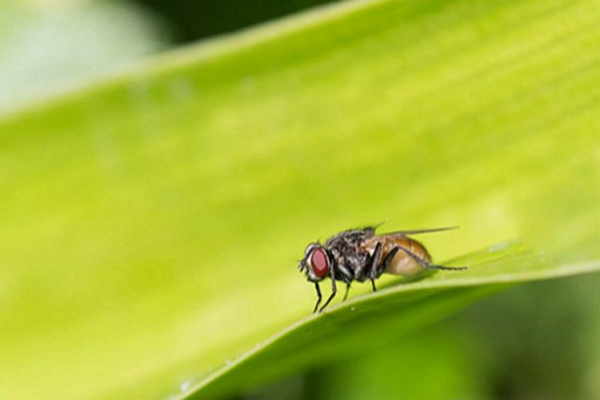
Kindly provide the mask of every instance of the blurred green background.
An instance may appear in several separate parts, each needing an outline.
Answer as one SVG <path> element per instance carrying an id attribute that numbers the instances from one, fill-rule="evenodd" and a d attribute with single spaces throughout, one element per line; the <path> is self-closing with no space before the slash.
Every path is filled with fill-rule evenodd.
<path id="1" fill-rule="evenodd" d="M 181 382 L 181 391 L 198 380 L 194 374 L 308 314 L 314 301 L 312 289 L 294 269 L 306 243 L 352 226 L 383 221 L 392 229 L 461 225 L 460 231 L 426 239 L 437 258 L 447 259 L 516 237 L 565 264 L 598 260 L 600 232 L 600 134 L 597 116 L 600 109 L 600 15 L 594 2 L 424 1 L 341 3 L 315 10 L 316 1 L 141 1 L 133 2 L 13 0 L 0 4 L 0 243 L 0 398 L 118 398 L 121 393 L 139 393 L 139 397 L 166 398 L 169 382 Z M 590 275 L 514 288 L 370 354 L 330 363 L 237 396 L 244 399 L 456 399 L 567 399 L 600 397 L 600 277 Z M 237 36 L 236 31 L 285 16 L 283 22 Z M 313 12 L 294 19 L 293 14 L 311 8 Z"/>

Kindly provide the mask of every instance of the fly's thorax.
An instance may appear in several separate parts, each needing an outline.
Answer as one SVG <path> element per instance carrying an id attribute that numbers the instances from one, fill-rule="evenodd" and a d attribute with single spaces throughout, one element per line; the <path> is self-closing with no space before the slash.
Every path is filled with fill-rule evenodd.
<path id="1" fill-rule="evenodd" d="M 353 274 L 355 270 L 365 264 L 369 254 L 355 249 L 349 252 L 347 248 L 346 251 L 340 251 L 337 249 L 330 249 L 330 253 L 334 261 L 334 265 L 345 269 Z"/>
<path id="2" fill-rule="evenodd" d="M 354 276 L 356 270 L 362 268 L 366 263 L 370 256 L 370 254 L 363 246 L 364 241 L 367 236 L 373 233 L 367 229 L 361 229 L 357 230 L 351 230 L 345 231 L 328 239 L 324 245 L 333 259 L 334 263 L 339 269 L 343 269 Z"/>

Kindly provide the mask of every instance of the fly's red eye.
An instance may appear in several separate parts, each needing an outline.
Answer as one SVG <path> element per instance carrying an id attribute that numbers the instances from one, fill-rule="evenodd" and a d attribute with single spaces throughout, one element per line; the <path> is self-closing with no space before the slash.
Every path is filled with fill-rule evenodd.
<path id="1" fill-rule="evenodd" d="M 310 265 L 312 270 L 318 278 L 323 278 L 327 275 L 329 263 L 327 256 L 322 248 L 318 247 L 311 252 L 310 259 Z"/>

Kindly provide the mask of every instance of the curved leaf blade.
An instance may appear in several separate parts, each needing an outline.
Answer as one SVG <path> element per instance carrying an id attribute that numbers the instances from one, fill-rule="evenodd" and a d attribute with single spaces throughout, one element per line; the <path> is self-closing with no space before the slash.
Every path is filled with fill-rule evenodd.
<path id="1" fill-rule="evenodd" d="M 343 304 L 335 305 L 323 313 L 304 318 L 233 360 L 229 360 L 221 367 L 189 389 L 182 399 L 200 399 L 218 397 L 249 389 L 261 383 L 305 370 L 313 366 L 322 366 L 355 355 L 379 349 L 392 341 L 401 340 L 402 336 L 444 318 L 473 302 L 510 287 L 527 282 L 561 278 L 583 274 L 600 272 L 600 262 L 592 262 L 579 265 L 557 266 L 546 257 L 527 250 L 517 243 L 505 243 L 457 260 L 454 265 L 469 265 L 472 269 L 467 273 L 454 274 L 440 272 L 429 278 L 416 283 L 396 285 L 368 295 L 350 299 Z"/>
<path id="2" fill-rule="evenodd" d="M 512 2 L 355 2 L 298 20 L 292 20 L 169 55 L 118 79 L 20 113 L 0 122 L 0 197 L 0 266 L 0 347 L 6 350 L 0 361 L 6 384 L 0 386 L 0 397 L 106 397 L 121 390 L 131 397 L 150 397 L 210 371 L 306 315 L 315 295 L 295 271 L 295 262 L 305 243 L 355 225 L 390 220 L 390 230 L 461 224 L 461 231 L 426 238 L 428 247 L 437 259 L 444 259 L 514 237 L 524 237 L 538 255 L 546 251 L 553 267 L 599 260 L 600 201 L 597 136 L 600 90 L 599 59 L 600 13 L 593 3 L 550 1 Z"/>

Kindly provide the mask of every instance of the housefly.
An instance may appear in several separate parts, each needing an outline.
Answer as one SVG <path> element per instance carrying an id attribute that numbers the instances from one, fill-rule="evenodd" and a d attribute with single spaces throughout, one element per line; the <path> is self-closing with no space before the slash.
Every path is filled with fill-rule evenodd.
<path id="1" fill-rule="evenodd" d="M 433 264 L 427 249 L 419 242 L 409 237 L 411 235 L 449 230 L 455 228 L 442 228 L 400 231 L 379 235 L 375 233 L 376 227 L 372 226 L 359 229 L 346 230 L 326 240 L 324 244 L 317 242 L 308 244 L 304 256 L 297 267 L 306 274 L 308 281 L 314 282 L 318 298 L 313 311 L 322 311 L 331 301 L 337 292 L 336 281 L 344 282 L 346 286 L 345 301 L 352 281 L 364 282 L 370 280 L 374 292 L 376 289 L 375 281 L 384 273 L 407 276 L 414 275 L 424 270 L 463 270 L 467 267 L 451 267 Z M 332 282 L 332 292 L 323 306 L 319 309 L 322 298 L 319 282 L 329 277 Z"/>

